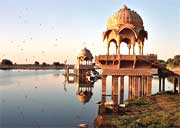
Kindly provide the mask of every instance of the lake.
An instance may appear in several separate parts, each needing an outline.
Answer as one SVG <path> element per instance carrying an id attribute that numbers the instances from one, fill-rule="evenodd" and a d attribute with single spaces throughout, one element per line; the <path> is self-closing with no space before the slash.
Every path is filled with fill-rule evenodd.
<path id="1" fill-rule="evenodd" d="M 92 88 L 92 93 L 90 99 L 84 102 L 79 98 L 77 94 L 78 88 L 76 84 L 65 81 L 64 71 L 62 70 L 0 70 L 0 128 L 41 128 L 39 127 L 47 128 L 51 127 L 54 128 L 72 128 L 77 127 L 82 123 L 86 123 L 89 127 L 93 127 L 93 122 L 96 117 L 98 113 L 98 108 L 95 102 L 101 100 L 101 79 L 95 82 Z M 158 90 L 158 80 L 153 79 L 152 86 L 152 93 L 156 93 Z M 107 77 L 107 93 L 111 95 L 111 77 Z M 165 90 L 170 90 L 174 87 L 166 80 L 167 85 Z M 127 88 L 125 85 L 125 99 L 127 99 Z M 124 84 L 127 85 L 127 83 Z"/>

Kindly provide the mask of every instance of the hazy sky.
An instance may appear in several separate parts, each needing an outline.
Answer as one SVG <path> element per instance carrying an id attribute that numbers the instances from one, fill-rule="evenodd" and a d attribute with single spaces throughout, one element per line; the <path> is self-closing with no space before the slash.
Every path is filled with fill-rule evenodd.
<path id="1" fill-rule="evenodd" d="M 180 0 L 0 0 L 0 46 L 0 60 L 7 57 L 17 63 L 32 63 L 36 60 L 43 62 L 51 63 L 55 61 L 63 62 L 66 58 L 70 64 L 76 61 L 76 57 L 79 51 L 85 46 L 90 49 L 93 55 L 105 54 L 105 42 L 102 41 L 102 33 L 106 28 L 106 23 L 109 16 L 113 13 L 119 10 L 122 5 L 125 4 L 130 8 L 138 13 L 143 19 L 145 28 L 148 32 L 149 39 L 145 43 L 145 54 L 149 54 L 151 53 L 158 54 L 158 59 L 166 59 L 180 53 Z"/>

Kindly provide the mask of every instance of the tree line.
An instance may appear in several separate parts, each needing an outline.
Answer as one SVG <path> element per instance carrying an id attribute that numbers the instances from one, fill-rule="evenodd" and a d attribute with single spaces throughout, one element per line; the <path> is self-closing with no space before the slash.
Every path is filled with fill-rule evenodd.
<path id="1" fill-rule="evenodd" d="M 180 55 L 176 55 L 172 58 L 167 59 L 167 61 L 163 60 L 158 60 L 158 63 L 164 66 L 171 67 L 180 67 Z"/>
<path id="2" fill-rule="evenodd" d="M 12 62 L 14 61 L 7 59 L 2 59 L 1 63 L 0 64 L 3 65 L 15 65 L 17 64 Z M 34 64 L 34 65 L 39 66 L 37 65 L 48 66 L 51 64 L 47 64 L 46 62 L 44 62 L 40 64 L 40 62 L 39 61 L 35 61 Z M 53 64 L 51 65 L 58 66 L 63 66 L 66 64 L 58 62 L 53 62 Z"/>

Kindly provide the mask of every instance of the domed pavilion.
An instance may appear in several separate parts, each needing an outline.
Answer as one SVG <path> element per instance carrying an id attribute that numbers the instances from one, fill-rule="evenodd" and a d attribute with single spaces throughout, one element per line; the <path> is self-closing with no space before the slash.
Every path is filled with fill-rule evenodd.
<path id="1" fill-rule="evenodd" d="M 143 21 L 139 14 L 133 10 L 129 9 L 126 5 L 123 5 L 118 11 L 114 13 L 108 18 L 106 26 L 106 30 L 103 34 L 103 41 L 106 41 L 106 54 L 102 55 L 95 56 L 96 65 L 102 69 L 101 71 L 102 89 L 102 95 L 106 95 L 106 80 L 107 76 L 111 76 L 112 80 L 112 91 L 111 98 L 113 102 L 118 103 L 117 99 L 120 99 L 120 105 L 124 100 L 124 86 L 128 86 L 128 99 L 134 98 L 151 95 L 152 87 L 152 76 L 154 72 L 157 73 L 157 69 L 155 72 L 154 69 L 153 64 L 157 62 L 157 55 L 153 54 L 149 54 L 145 55 L 143 53 L 144 41 L 148 38 L 148 34 L 144 27 Z M 109 48 L 112 43 L 116 44 L 115 50 L 116 54 L 114 55 L 109 54 Z M 127 46 L 128 52 L 127 54 L 122 54 L 121 47 L 124 42 Z M 139 50 L 139 53 L 136 53 L 135 46 L 138 46 Z M 125 77 L 128 77 L 128 81 L 125 83 Z M 106 98 L 103 98 L 103 102 L 106 102 Z M 119 98 L 115 98 L 119 95 Z M 118 92 L 118 88 L 120 89 Z M 128 83 L 128 85 L 125 84 Z M 119 93 L 117 93 L 120 92 L 120 96 Z"/>
<path id="2" fill-rule="evenodd" d="M 94 68 L 93 61 L 93 56 L 90 50 L 85 47 L 85 48 L 82 49 L 77 56 L 77 64 L 74 65 L 74 72 L 79 78 L 76 79 L 85 79 L 88 75 L 89 77 L 91 73 L 90 73 L 93 68 Z"/>
<path id="3" fill-rule="evenodd" d="M 87 65 L 92 64 L 93 57 L 91 51 L 90 53 L 90 49 L 89 51 L 86 47 L 80 51 L 77 57 L 78 63 L 78 64 L 82 64 Z"/>
<path id="4" fill-rule="evenodd" d="M 108 20 L 106 26 L 106 30 L 107 31 L 103 32 L 103 41 L 106 40 L 107 42 L 106 46 L 107 50 L 107 55 L 109 55 L 109 51 L 110 43 L 113 42 L 115 43 L 116 49 L 116 54 L 120 54 L 121 46 L 122 43 L 126 43 L 129 50 L 129 54 L 131 54 L 131 48 L 133 49 L 132 54 L 135 54 L 135 45 L 138 45 L 139 49 L 139 55 L 143 55 L 143 48 L 145 39 L 147 39 L 148 35 L 147 31 L 144 30 L 143 21 L 139 14 L 135 12 L 136 11 L 130 9 L 125 5 L 123 5 L 119 10 L 111 15 Z"/>

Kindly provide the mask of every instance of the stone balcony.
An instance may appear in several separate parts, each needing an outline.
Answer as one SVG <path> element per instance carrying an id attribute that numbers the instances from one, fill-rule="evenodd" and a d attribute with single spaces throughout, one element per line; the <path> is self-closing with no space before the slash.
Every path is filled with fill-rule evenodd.
<path id="1" fill-rule="evenodd" d="M 147 55 L 103 55 L 95 56 L 95 61 L 98 66 L 102 69 L 114 69 L 131 68 L 129 69 L 136 68 L 152 68 L 152 64 L 150 63 L 156 63 L 157 61 L 157 55 L 153 54 L 149 54 Z"/>

